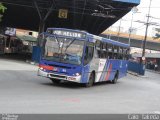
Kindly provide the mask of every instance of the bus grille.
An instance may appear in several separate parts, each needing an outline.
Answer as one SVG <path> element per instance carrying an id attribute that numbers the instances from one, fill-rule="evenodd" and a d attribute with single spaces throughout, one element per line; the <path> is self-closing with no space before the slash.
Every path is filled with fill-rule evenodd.
<path id="1" fill-rule="evenodd" d="M 66 79 L 68 77 L 59 75 L 51 74 L 50 74 L 50 77 L 62 79 Z"/>

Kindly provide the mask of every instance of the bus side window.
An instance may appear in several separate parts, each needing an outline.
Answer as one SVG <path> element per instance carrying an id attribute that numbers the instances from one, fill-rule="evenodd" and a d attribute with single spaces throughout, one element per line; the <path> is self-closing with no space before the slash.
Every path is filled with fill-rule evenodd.
<path id="1" fill-rule="evenodd" d="M 118 50 L 119 47 L 118 46 L 114 46 L 114 54 L 113 59 L 118 59 L 118 52 L 119 48 Z"/>
<path id="2" fill-rule="evenodd" d="M 86 65 L 92 60 L 94 51 L 94 47 L 90 46 L 86 46 L 85 54 L 84 59 L 84 65 Z"/>
<path id="3" fill-rule="evenodd" d="M 109 44 L 107 46 L 108 55 L 108 59 L 112 59 L 113 57 L 113 45 Z"/>
<path id="4" fill-rule="evenodd" d="M 122 59 L 127 60 L 128 58 L 128 51 L 127 53 L 128 49 L 127 48 L 123 48 L 123 56 L 124 58 Z"/>
<path id="5" fill-rule="evenodd" d="M 129 58 L 129 55 L 130 49 L 126 49 L 126 60 L 130 59 Z"/>
<path id="6" fill-rule="evenodd" d="M 107 58 L 107 53 L 106 46 L 107 44 L 106 43 L 102 43 L 101 48 L 101 58 Z"/>
<path id="7" fill-rule="evenodd" d="M 103 43 L 99 41 L 96 42 L 96 47 L 97 57 L 100 58 L 107 58 L 107 47 L 106 49 L 107 44 L 105 43 Z"/>
<path id="8" fill-rule="evenodd" d="M 121 47 L 119 47 L 119 52 L 118 59 L 123 59 L 123 48 Z"/>
<path id="9" fill-rule="evenodd" d="M 95 55 L 99 58 L 101 58 L 101 43 L 102 42 L 98 41 L 96 43 L 96 54 L 98 55 Z"/>

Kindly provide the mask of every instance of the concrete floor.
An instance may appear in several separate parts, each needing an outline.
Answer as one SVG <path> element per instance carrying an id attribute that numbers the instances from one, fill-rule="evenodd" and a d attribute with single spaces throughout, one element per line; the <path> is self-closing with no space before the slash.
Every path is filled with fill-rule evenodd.
<path id="1" fill-rule="evenodd" d="M 128 76 L 119 80 L 117 84 L 114 85 L 109 83 L 101 83 L 94 86 L 90 88 L 86 88 L 78 84 L 70 83 L 63 83 L 59 85 L 53 85 L 49 79 L 40 77 L 37 76 L 37 66 L 26 63 L 22 61 L 10 60 L 3 58 L 2 60 L 0 57 L 0 113 L 62 113 L 86 113 L 84 114 L 91 113 L 160 113 L 160 74 L 152 73 L 147 71 L 145 77 L 139 77 L 128 74 Z"/>

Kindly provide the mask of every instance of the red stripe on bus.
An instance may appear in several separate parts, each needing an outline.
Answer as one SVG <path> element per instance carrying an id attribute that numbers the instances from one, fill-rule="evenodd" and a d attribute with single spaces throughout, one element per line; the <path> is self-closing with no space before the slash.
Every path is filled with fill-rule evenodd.
<path id="1" fill-rule="evenodd" d="M 39 65 L 39 68 L 42 68 L 48 70 L 53 70 L 53 66 L 41 65 Z"/>
<path id="2" fill-rule="evenodd" d="M 107 74 L 106 79 L 104 80 L 108 80 L 110 76 L 112 68 L 112 64 L 110 64 Z"/>

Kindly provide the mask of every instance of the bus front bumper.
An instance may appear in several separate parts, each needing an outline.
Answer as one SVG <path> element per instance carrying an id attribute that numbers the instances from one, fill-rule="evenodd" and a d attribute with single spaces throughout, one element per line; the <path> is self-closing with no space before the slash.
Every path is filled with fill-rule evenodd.
<path id="1" fill-rule="evenodd" d="M 79 83 L 81 82 L 81 75 L 77 76 L 70 76 L 58 74 L 50 73 L 44 71 L 40 69 L 38 69 L 38 76 L 40 76 L 50 78 L 61 80 L 74 82 Z"/>

